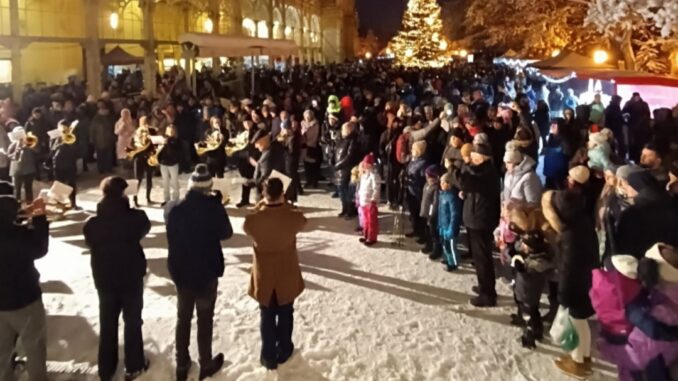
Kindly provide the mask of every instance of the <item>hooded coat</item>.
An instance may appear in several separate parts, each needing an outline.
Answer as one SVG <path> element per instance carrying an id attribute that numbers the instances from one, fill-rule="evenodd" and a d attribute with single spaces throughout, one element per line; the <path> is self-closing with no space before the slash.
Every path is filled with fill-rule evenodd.
<path id="1" fill-rule="evenodd" d="M 594 315 L 594 312 L 589 295 L 592 284 L 592 271 L 599 267 L 599 250 L 597 236 L 592 218 L 586 212 L 585 201 L 582 195 L 566 191 L 557 191 L 555 192 L 547 192 L 542 199 L 542 209 L 545 217 L 551 226 L 558 234 L 556 245 L 557 255 L 556 267 L 558 272 L 558 299 L 561 305 L 569 309 L 570 315 L 576 319 L 587 319 Z"/>
<path id="2" fill-rule="evenodd" d="M 342 137 L 338 142 L 334 152 L 334 156 L 333 160 L 335 173 L 335 177 L 337 184 L 346 183 L 350 180 L 350 175 L 352 168 L 356 166 L 361 160 L 359 143 L 357 138 L 357 134 L 355 131 L 345 137 Z"/>
<path id="3" fill-rule="evenodd" d="M 536 163 L 530 156 L 524 155 L 522 162 L 514 168 L 512 172 L 507 172 L 504 179 L 504 188 L 502 194 L 502 202 L 508 202 L 512 200 L 517 200 L 532 204 L 540 204 L 543 188 L 541 182 L 535 171 Z"/>

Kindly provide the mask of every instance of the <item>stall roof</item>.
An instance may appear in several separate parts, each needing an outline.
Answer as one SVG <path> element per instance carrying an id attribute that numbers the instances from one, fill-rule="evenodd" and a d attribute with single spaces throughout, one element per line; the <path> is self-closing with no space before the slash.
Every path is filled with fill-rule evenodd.
<path id="1" fill-rule="evenodd" d="M 144 58 L 132 55 L 123 49 L 119 46 L 116 46 L 110 51 L 102 56 L 101 59 L 102 64 L 109 66 L 123 65 L 127 65 L 144 64 Z"/>
<path id="2" fill-rule="evenodd" d="M 297 55 L 300 50 L 294 41 L 286 40 L 276 40 L 236 36 L 229 36 L 200 33 L 184 33 L 179 38 L 179 43 L 192 43 L 199 49 L 198 54 L 199 57 L 241 57 L 265 55 L 270 56 L 284 56 Z"/>
<path id="3" fill-rule="evenodd" d="M 596 70 L 603 69 L 616 69 L 614 65 L 604 63 L 602 64 L 597 64 L 591 59 L 585 56 L 569 51 L 563 51 L 558 56 L 532 63 L 530 66 L 540 69 L 567 69 L 571 71 L 576 71 L 586 69 L 592 69 Z"/>
<path id="4" fill-rule="evenodd" d="M 544 75 L 553 78 L 564 78 L 570 76 L 574 76 L 581 79 L 595 79 L 600 80 L 613 81 L 619 84 L 638 85 L 652 85 L 674 87 L 678 87 L 678 77 L 653 74 L 649 73 L 623 70 L 607 69 L 583 69 L 579 70 L 563 69 L 557 70 L 539 70 Z"/>

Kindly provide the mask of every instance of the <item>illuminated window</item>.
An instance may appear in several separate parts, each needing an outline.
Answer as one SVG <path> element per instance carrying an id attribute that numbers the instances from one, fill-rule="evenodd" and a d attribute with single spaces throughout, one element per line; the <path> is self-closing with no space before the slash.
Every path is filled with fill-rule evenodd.
<path id="1" fill-rule="evenodd" d="M 258 28 L 257 31 L 257 37 L 262 38 L 269 38 L 269 32 L 268 27 L 265 21 L 261 21 L 257 23 Z"/>
<path id="2" fill-rule="evenodd" d="M 0 83 L 4 83 L 3 84 L 12 82 L 12 68 L 11 61 L 9 60 L 0 60 Z"/>
<path id="3" fill-rule="evenodd" d="M 36 0 L 18 0 L 19 10 L 20 34 L 28 36 L 71 37 L 84 37 L 85 33 L 85 26 L 83 22 L 84 16 L 83 2 L 79 1 L 65 0 L 54 0 L 50 1 Z M 110 12 L 106 16 L 106 25 L 109 25 L 108 19 Z M 9 16 L 8 14 L 7 25 L 9 35 Z M 4 7 L 5 0 L 3 1 L 0 7 Z M 3 34 L 6 27 L 2 24 Z"/>
<path id="4" fill-rule="evenodd" d="M 142 11 L 139 5 L 139 0 L 130 0 L 125 3 L 125 8 L 118 11 L 119 17 L 118 27 L 115 29 L 111 28 L 110 21 L 111 8 L 101 7 L 99 13 L 99 35 L 101 38 L 120 39 L 131 39 L 138 40 L 143 39 L 143 18 Z"/>
<path id="5" fill-rule="evenodd" d="M 254 37 L 256 32 L 256 24 L 253 20 L 248 18 L 244 18 L 242 24 L 243 29 L 243 33 L 247 36 Z"/>

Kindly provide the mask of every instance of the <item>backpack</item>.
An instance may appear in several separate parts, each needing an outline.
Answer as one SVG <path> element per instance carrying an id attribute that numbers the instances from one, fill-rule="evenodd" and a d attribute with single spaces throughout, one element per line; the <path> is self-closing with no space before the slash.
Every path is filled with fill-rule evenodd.
<path id="1" fill-rule="evenodd" d="M 409 141 L 409 133 L 403 133 L 397 138 L 396 145 L 396 157 L 397 161 L 401 164 L 406 164 L 408 161 L 410 152 Z"/>

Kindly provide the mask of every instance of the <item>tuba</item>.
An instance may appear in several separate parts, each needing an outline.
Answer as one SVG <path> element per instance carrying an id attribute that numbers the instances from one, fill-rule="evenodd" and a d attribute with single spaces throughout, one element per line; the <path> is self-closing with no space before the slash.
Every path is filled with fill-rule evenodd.
<path id="1" fill-rule="evenodd" d="M 150 147 L 151 143 L 150 139 L 147 139 L 146 142 L 141 142 L 139 136 L 135 136 L 133 140 L 133 147 L 127 148 L 127 159 L 132 160 L 139 154 L 145 151 Z"/>
<path id="2" fill-rule="evenodd" d="M 231 157 L 238 152 L 242 151 L 248 146 L 249 142 L 249 130 L 244 130 L 243 132 L 239 133 L 236 137 L 229 140 L 229 145 L 225 148 L 226 156 Z"/>
<path id="3" fill-rule="evenodd" d="M 215 151 L 220 147 L 223 142 L 224 138 L 223 134 L 217 130 L 213 130 L 210 134 L 206 136 L 205 140 L 195 145 L 196 152 L 198 156 L 202 156 L 209 152 Z"/>
<path id="4" fill-rule="evenodd" d="M 36 147 L 38 143 L 38 139 L 32 132 L 28 132 L 25 137 L 25 143 L 27 148 L 32 149 L 36 148 Z"/>
<path id="5" fill-rule="evenodd" d="M 165 146 L 164 144 L 160 144 L 149 156 L 147 160 L 147 164 L 151 167 L 157 167 L 160 165 L 159 160 L 159 154 L 161 153 Z"/>
<path id="6" fill-rule="evenodd" d="M 62 132 L 62 140 L 63 144 L 70 145 L 74 144 L 77 140 L 72 128 L 70 127 L 64 127 L 63 131 Z"/>

